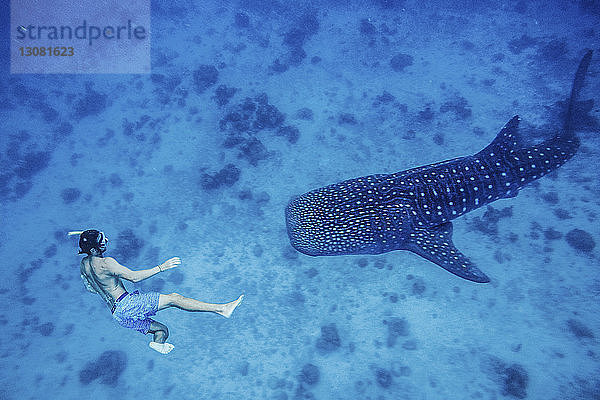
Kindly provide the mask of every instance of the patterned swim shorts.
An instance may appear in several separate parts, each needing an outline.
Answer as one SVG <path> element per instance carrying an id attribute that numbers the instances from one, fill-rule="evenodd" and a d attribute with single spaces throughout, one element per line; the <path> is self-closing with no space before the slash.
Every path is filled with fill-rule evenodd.
<path id="1" fill-rule="evenodd" d="M 149 330 L 150 324 L 154 321 L 148 317 L 155 315 L 158 310 L 159 298 L 160 294 L 155 292 L 144 293 L 140 294 L 137 290 L 126 295 L 123 299 L 116 303 L 113 317 L 121 326 L 135 330 L 143 334 L 147 334 Z"/>

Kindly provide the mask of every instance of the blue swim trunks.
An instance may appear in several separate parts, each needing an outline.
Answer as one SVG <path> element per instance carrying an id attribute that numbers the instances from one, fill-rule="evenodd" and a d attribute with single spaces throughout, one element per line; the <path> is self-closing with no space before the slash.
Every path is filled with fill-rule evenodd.
<path id="1" fill-rule="evenodd" d="M 115 303 L 115 307 L 113 317 L 121 326 L 136 330 L 143 334 L 147 334 L 149 330 L 150 324 L 154 321 L 148 317 L 155 315 L 158 310 L 159 300 L 160 293 L 155 292 L 143 293 L 141 294 L 136 290 Z"/>

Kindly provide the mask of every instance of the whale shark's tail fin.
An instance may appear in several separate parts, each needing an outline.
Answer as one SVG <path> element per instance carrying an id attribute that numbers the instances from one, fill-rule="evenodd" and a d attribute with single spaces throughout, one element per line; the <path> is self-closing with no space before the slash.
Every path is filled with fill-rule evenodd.
<path id="1" fill-rule="evenodd" d="M 579 98 L 579 95 L 584 84 L 585 77 L 592 58 L 593 51 L 589 49 L 583 57 L 580 62 L 574 78 L 570 95 L 567 106 L 567 110 L 562 130 L 551 140 L 565 142 L 568 148 L 571 148 L 573 155 L 580 142 L 574 133 L 574 122 L 576 111 L 576 104 Z M 518 134 L 518 127 L 520 120 L 519 116 L 514 116 L 501 130 L 493 141 L 478 154 L 501 153 L 511 152 L 524 147 Z"/>
<path id="2" fill-rule="evenodd" d="M 593 52 L 592 50 L 588 50 L 581 60 L 575 75 L 570 96 L 568 101 L 567 110 L 563 127 L 563 135 L 568 136 L 574 135 L 574 128 L 573 130 L 574 122 L 575 106 L 584 83 L 585 78 L 592 56 Z"/>

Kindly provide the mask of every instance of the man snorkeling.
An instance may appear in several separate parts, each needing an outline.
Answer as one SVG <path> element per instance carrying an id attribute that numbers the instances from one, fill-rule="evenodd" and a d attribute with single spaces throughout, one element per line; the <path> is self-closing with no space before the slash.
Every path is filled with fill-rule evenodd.
<path id="1" fill-rule="evenodd" d="M 108 239 L 104 233 L 93 229 L 82 231 L 69 232 L 69 235 L 80 235 L 79 242 L 80 249 L 79 254 L 88 254 L 81 261 L 80 273 L 84 283 L 89 291 L 100 295 L 110 308 L 114 319 L 122 326 L 135 330 L 144 334 L 151 333 L 155 336 L 149 344 L 151 348 L 163 354 L 167 354 L 175 347 L 166 341 L 169 335 L 167 326 L 150 318 L 159 311 L 172 306 L 186 311 L 199 312 L 213 312 L 228 318 L 243 299 L 243 294 L 234 301 L 223 304 L 206 303 L 174 293 L 168 294 L 160 294 L 155 292 L 141 293 L 137 290 L 131 293 L 127 292 L 123 284 L 122 279 L 132 282 L 138 282 L 175 267 L 182 263 L 179 257 L 174 257 L 157 266 L 147 269 L 134 271 L 118 263 L 114 258 L 103 256 L 107 248 Z"/>

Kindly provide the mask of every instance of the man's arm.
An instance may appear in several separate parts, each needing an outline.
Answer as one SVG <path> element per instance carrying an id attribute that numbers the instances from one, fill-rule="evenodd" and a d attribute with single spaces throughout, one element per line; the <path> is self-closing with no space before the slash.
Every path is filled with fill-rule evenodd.
<path id="1" fill-rule="evenodd" d="M 123 279 L 133 282 L 138 282 L 155 275 L 158 273 L 175 267 L 181 263 L 181 261 L 178 257 L 174 257 L 155 267 L 147 269 L 134 271 L 120 264 L 112 257 L 107 257 L 104 259 L 106 269 L 113 274 Z"/>

